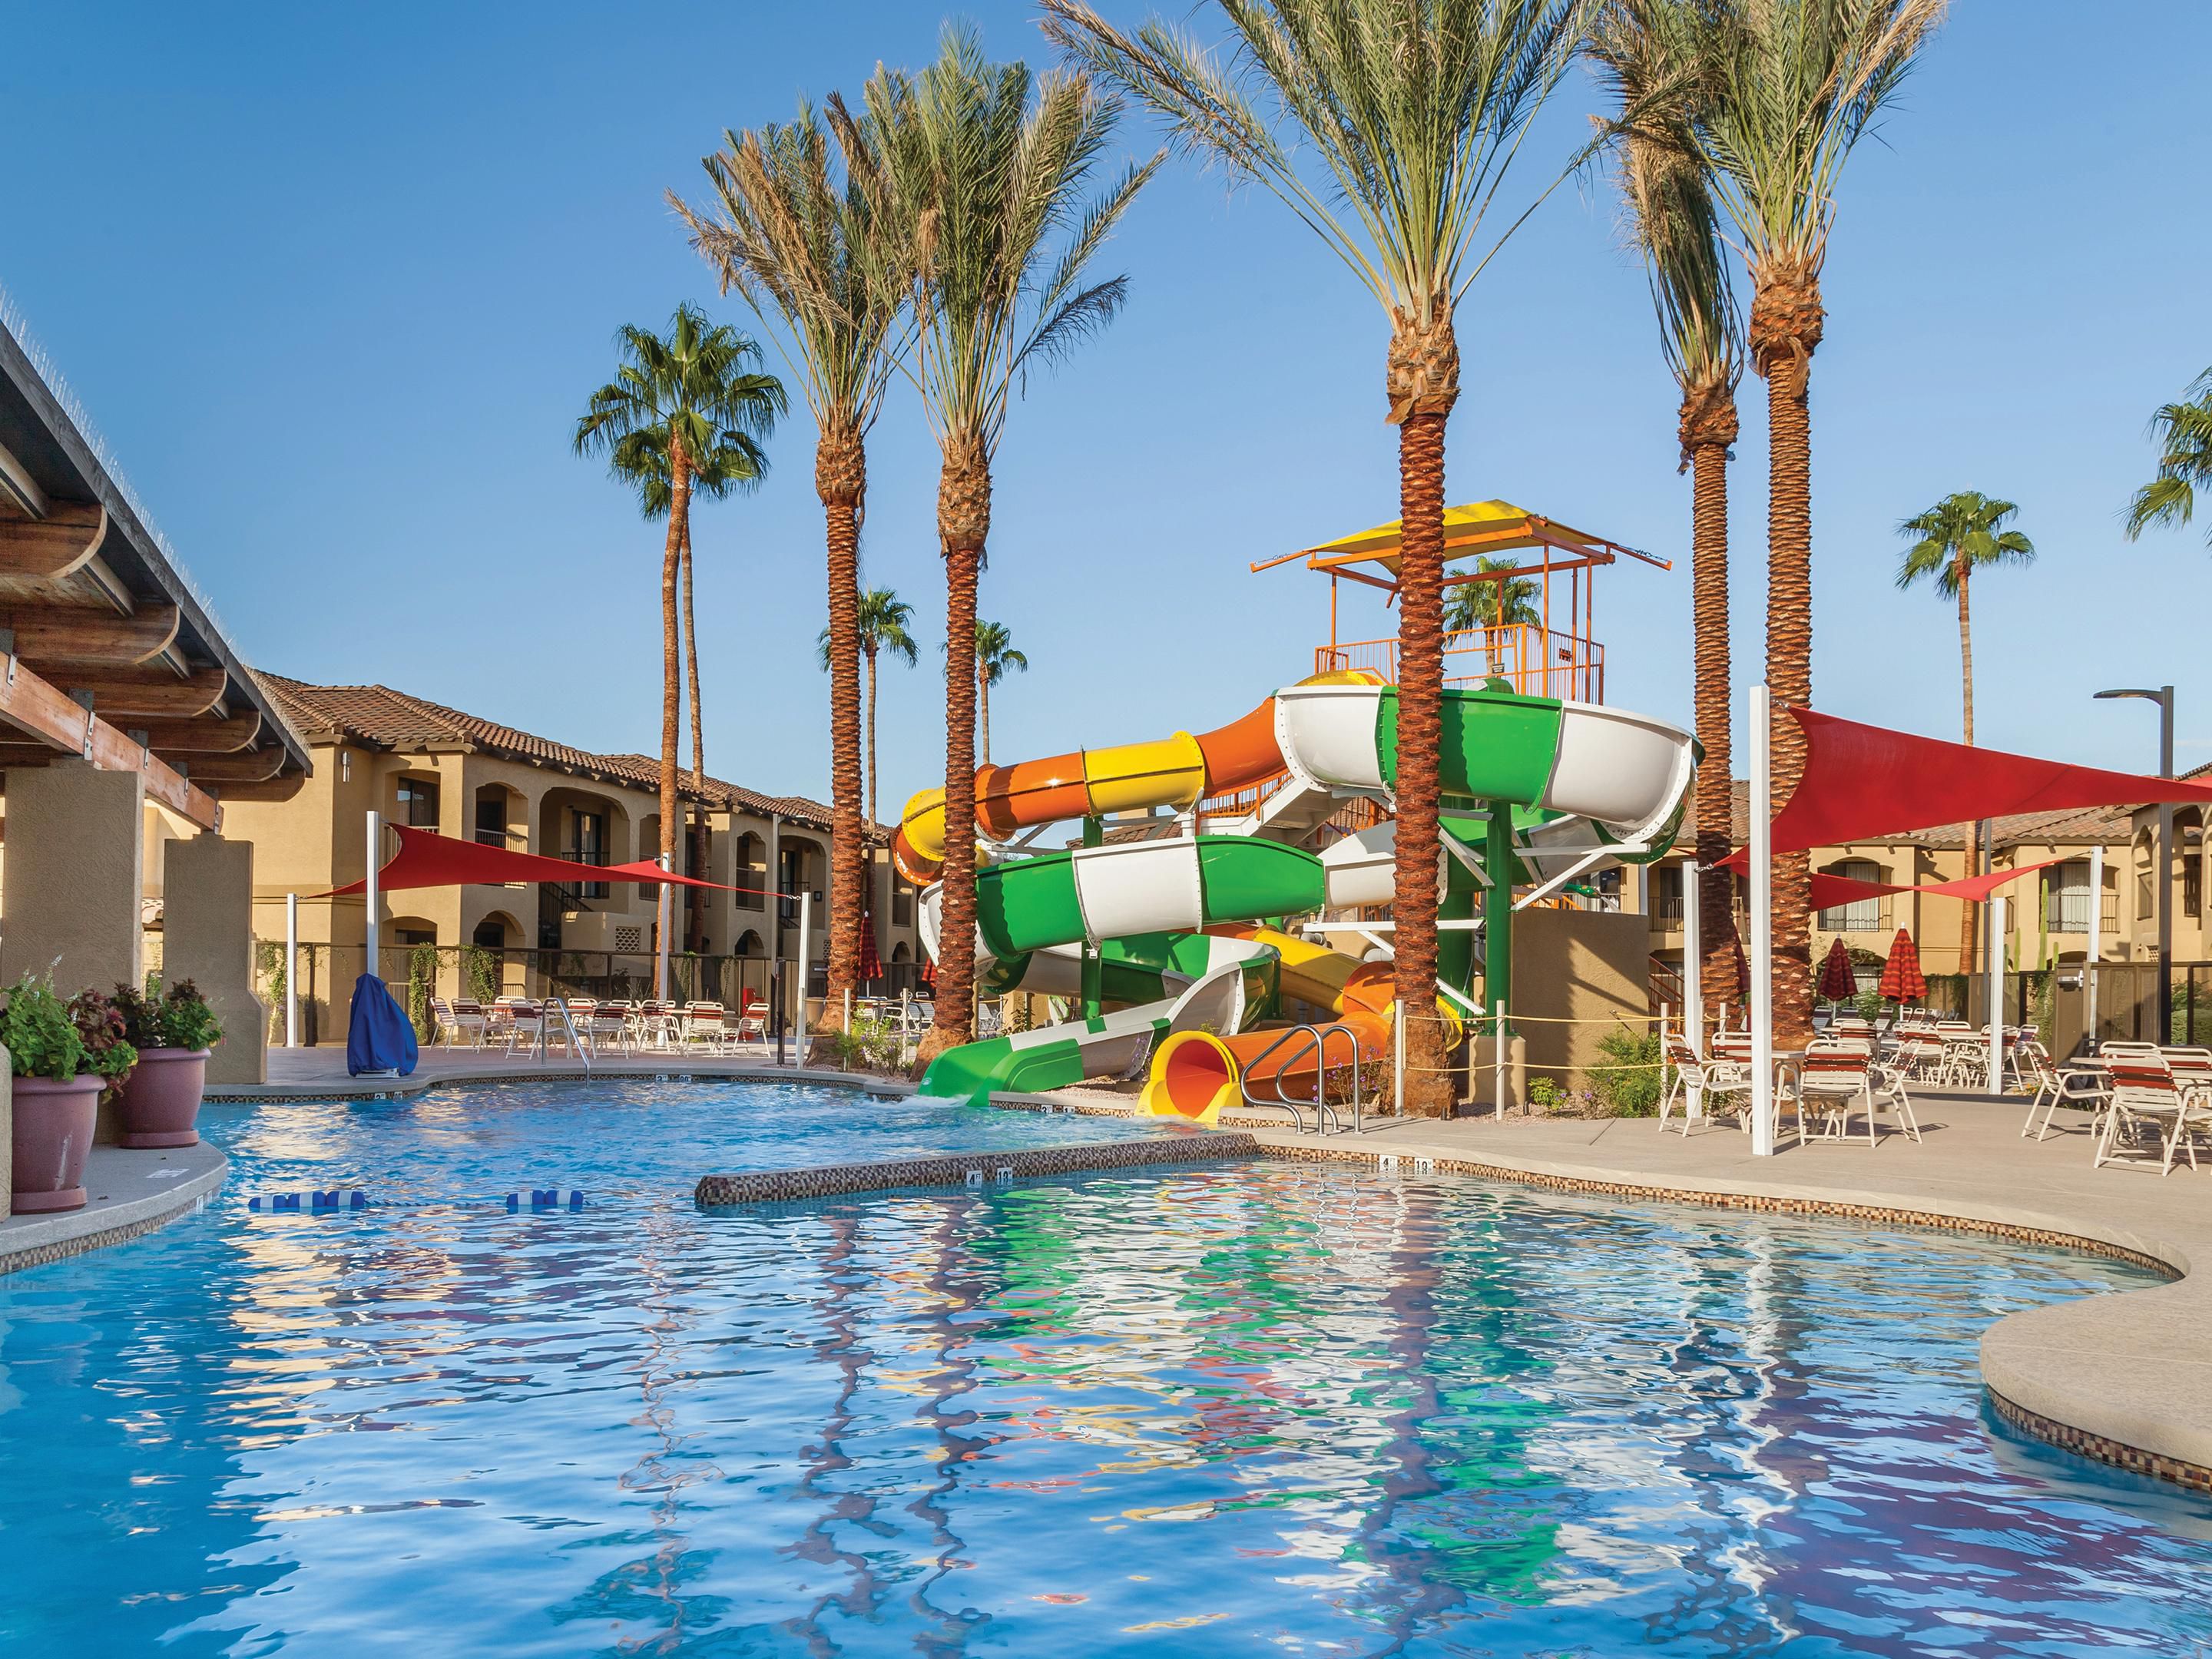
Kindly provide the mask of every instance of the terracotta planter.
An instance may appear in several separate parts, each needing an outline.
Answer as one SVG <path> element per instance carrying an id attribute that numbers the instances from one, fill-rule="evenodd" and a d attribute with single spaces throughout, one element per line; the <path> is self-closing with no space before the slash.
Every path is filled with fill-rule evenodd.
<path id="1" fill-rule="evenodd" d="M 119 1115 L 118 1142 L 123 1147 L 138 1149 L 176 1147 L 198 1144 L 195 1121 L 204 1092 L 205 1067 L 210 1050 L 153 1048 L 139 1050 L 137 1062 L 123 1085 L 118 1103 Z"/>
<path id="2" fill-rule="evenodd" d="M 88 1198 L 81 1180 L 87 1155 L 93 1142 L 102 1080 L 96 1075 L 82 1074 L 67 1082 L 33 1077 L 14 1077 L 12 1093 L 12 1209 L 18 1214 L 71 1210 L 84 1206 Z"/>

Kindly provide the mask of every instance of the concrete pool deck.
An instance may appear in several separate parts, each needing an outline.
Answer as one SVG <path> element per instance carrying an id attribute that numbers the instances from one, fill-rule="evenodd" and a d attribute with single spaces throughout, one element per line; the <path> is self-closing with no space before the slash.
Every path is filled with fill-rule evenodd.
<path id="1" fill-rule="evenodd" d="M 216 1148 L 204 1142 L 191 1147 L 136 1151 L 109 1145 L 95 1145 L 88 1155 L 83 1179 L 88 1195 L 87 1205 L 75 1211 L 39 1214 L 14 1214 L 0 1219 L 0 1274 L 36 1267 L 135 1238 L 196 1209 L 222 1184 L 228 1162 Z"/>
<path id="2" fill-rule="evenodd" d="M 1876 1149 L 1860 1142 L 1788 1147 L 1771 1159 L 1753 1159 L 1745 1133 L 1716 1127 L 1684 1138 L 1647 1119 L 1462 1118 L 1370 1124 L 1365 1133 L 1320 1135 L 1243 1115 L 1236 1118 L 1271 1156 L 1360 1163 L 1394 1158 L 1407 1174 L 1427 1159 L 1431 1170 L 1621 1197 L 1948 1228 L 2025 1242 L 2085 1248 L 2172 1274 L 2172 1282 L 2123 1294 L 2093 1296 L 2006 1317 L 1982 1337 L 1981 1372 L 1998 1412 L 2021 1429 L 2106 1462 L 2212 1492 L 2212 1164 L 2163 1176 L 2152 1163 L 2092 1168 L 2085 1118 L 2070 1113 L 2043 1143 L 2020 1137 L 2025 1100 L 1917 1094 L 1923 1144 L 1888 1134 Z M 1090 1088 L 1057 1097 L 1083 1110 L 1126 1110 L 1127 1097 Z"/>

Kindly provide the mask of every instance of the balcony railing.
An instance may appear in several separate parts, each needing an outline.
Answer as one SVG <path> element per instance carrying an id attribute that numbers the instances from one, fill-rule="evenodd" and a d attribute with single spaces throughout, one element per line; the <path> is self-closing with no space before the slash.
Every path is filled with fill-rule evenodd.
<path id="1" fill-rule="evenodd" d="M 1447 686 L 1480 685 L 1493 677 L 1504 679 L 1516 692 L 1596 702 L 1604 701 L 1604 647 L 1595 641 L 1526 623 L 1454 631 L 1444 635 L 1444 675 Z M 1314 668 L 1316 673 L 1372 669 L 1394 684 L 1398 678 L 1397 640 L 1394 637 L 1316 647 Z"/>

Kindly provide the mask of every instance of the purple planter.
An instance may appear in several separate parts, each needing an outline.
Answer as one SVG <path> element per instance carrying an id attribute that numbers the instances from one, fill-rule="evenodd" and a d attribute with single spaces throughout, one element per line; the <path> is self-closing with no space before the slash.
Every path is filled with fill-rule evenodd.
<path id="1" fill-rule="evenodd" d="M 29 1076 L 12 1079 L 12 1209 L 19 1214 L 58 1212 L 82 1207 L 88 1195 L 81 1181 L 87 1154 L 93 1142 L 102 1079 L 96 1075 L 82 1074 L 67 1082 Z"/>
<path id="2" fill-rule="evenodd" d="M 198 1144 L 195 1121 L 204 1092 L 205 1067 L 210 1051 L 155 1048 L 139 1050 L 137 1061 L 122 1087 L 118 1103 L 119 1115 L 118 1143 L 125 1148 L 143 1149 L 185 1146 Z"/>

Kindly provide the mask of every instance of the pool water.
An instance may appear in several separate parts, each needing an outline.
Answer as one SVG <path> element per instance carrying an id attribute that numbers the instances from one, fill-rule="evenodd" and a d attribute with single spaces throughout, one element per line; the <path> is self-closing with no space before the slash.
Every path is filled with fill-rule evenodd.
<path id="1" fill-rule="evenodd" d="M 1924 1233 L 1567 1198 L 1450 1178 L 1405 1180 L 1282 1163 L 1180 1167 L 988 1190 L 881 1195 L 708 1216 L 687 1201 L 700 1169 L 758 1167 L 752 1134 L 792 1101 L 675 1086 L 606 1110 L 526 1087 L 362 1106 L 210 1110 L 238 1169 L 211 1209 L 134 1244 L 0 1279 L 0 1653 L 872 1655 L 2189 1655 L 2212 1643 L 2212 1505 L 2011 1436 L 1985 1413 L 1974 1367 L 1978 1334 L 2006 1311 L 2149 1281 L 2100 1259 Z M 562 1124 L 578 1178 L 611 1194 L 580 1213 L 511 1216 L 489 1203 L 428 1201 L 514 1180 L 507 1153 Z M 423 1200 L 325 1218 L 247 1215 L 243 1195 L 336 1160 Z M 980 1125 L 902 1121 L 893 1135 L 1065 1132 L 1093 1123 L 1002 1115 Z"/>

